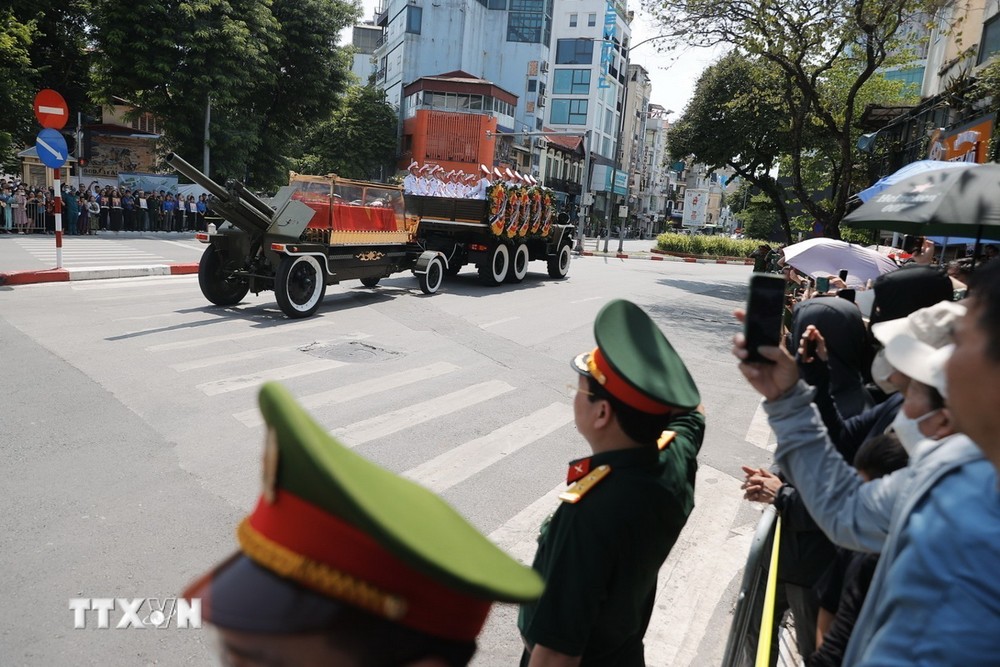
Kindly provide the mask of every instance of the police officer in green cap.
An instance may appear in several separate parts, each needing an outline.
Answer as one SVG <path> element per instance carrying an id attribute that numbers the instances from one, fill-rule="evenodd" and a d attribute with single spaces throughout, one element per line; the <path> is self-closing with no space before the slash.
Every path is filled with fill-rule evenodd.
<path id="1" fill-rule="evenodd" d="M 633 303 L 619 299 L 604 306 L 593 325 L 598 347 L 573 359 L 573 367 L 579 374 L 574 406 L 575 424 L 593 452 L 589 457 L 570 462 L 563 502 L 542 527 L 533 566 L 545 579 L 545 589 L 538 602 L 522 605 L 518 625 L 526 646 L 522 666 L 573 665 L 600 667 L 644 666 L 643 639 L 653 609 L 657 575 L 692 510 L 697 456 L 703 439 L 705 423 L 697 388 L 680 357 L 650 317 Z"/>
<path id="2" fill-rule="evenodd" d="M 435 494 L 364 459 L 336 441 L 306 414 L 281 386 L 266 383 L 259 396 L 267 431 L 263 461 L 263 490 L 254 510 L 237 528 L 239 551 L 189 587 L 183 596 L 201 604 L 202 617 L 219 629 L 223 662 L 227 665 L 374 667 L 449 667 L 466 665 L 476 650 L 476 641 L 493 601 L 526 602 L 537 598 L 543 586 L 539 576 L 498 549 Z"/>

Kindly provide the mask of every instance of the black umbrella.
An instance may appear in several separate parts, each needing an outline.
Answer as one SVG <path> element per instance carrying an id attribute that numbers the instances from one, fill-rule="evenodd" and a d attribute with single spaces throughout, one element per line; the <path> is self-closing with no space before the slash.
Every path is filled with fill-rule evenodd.
<path id="1" fill-rule="evenodd" d="M 967 167 L 921 172 L 886 188 L 844 218 L 841 223 L 854 227 L 885 230 L 923 236 L 933 235 L 976 237 L 976 255 L 983 233 L 994 235 L 1000 231 L 1000 165 L 993 163 L 979 165 L 970 162 Z"/>

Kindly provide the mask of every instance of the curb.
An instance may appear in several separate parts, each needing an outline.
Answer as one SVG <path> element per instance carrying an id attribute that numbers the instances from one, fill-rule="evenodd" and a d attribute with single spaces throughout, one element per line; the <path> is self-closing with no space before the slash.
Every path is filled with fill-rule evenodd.
<path id="1" fill-rule="evenodd" d="M 198 272 L 199 263 L 184 263 L 182 264 L 171 264 L 113 267 L 99 267 L 35 270 L 6 272 L 0 273 L 0 285 L 6 286 L 86 280 L 141 277 L 146 276 L 194 274 Z"/>
<path id="2" fill-rule="evenodd" d="M 656 261 L 666 261 L 709 264 L 727 264 L 748 266 L 753 264 L 753 260 L 730 258 L 721 259 L 690 256 L 670 255 L 664 253 L 652 254 L 648 256 L 640 256 L 621 253 L 607 253 L 584 250 L 576 255 L 586 257 L 598 257 L 620 259 L 640 259 Z M 658 253 L 654 249 L 652 253 Z"/>

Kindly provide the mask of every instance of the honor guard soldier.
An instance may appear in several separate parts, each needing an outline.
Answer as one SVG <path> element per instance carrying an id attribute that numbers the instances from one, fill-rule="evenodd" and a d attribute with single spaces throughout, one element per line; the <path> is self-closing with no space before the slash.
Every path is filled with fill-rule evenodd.
<path id="1" fill-rule="evenodd" d="M 580 374 L 575 384 L 574 413 L 576 427 L 589 445 L 593 455 L 570 463 L 561 505 L 542 525 L 533 566 L 545 580 L 545 590 L 538 602 L 522 605 L 518 623 L 525 645 L 521 666 L 576 665 L 591 667 L 640 667 L 644 665 L 643 639 L 653 609 L 658 573 L 693 508 L 696 460 L 704 435 L 705 421 L 696 384 L 670 342 L 646 313 L 633 303 L 616 299 L 600 310 L 593 328 L 598 347 L 573 359 L 572 366 Z"/>
<path id="2" fill-rule="evenodd" d="M 189 587 L 184 597 L 201 600 L 202 618 L 219 629 L 224 665 L 459 666 L 467 664 L 476 650 L 476 641 L 493 601 L 522 602 L 537 598 L 543 585 L 538 574 L 503 553 L 435 494 L 372 463 L 344 447 L 310 417 L 280 385 L 268 383 L 260 391 L 260 405 L 266 424 L 262 493 L 252 513 L 237 528 L 239 551 Z"/>

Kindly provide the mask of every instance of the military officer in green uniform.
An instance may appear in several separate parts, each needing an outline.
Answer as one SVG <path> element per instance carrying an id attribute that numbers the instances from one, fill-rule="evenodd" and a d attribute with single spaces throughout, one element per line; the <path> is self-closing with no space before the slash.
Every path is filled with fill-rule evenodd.
<path id="1" fill-rule="evenodd" d="M 593 455 L 570 463 L 562 504 L 542 526 L 533 566 L 545 580 L 545 590 L 538 601 L 521 606 L 518 625 L 526 646 L 522 666 L 575 665 L 599 667 L 631 667 L 644 665 L 643 639 L 653 609 L 657 575 L 692 510 L 697 456 L 704 436 L 705 420 L 696 386 L 684 364 L 662 332 L 643 310 L 629 301 L 616 300 L 603 307 L 593 326 L 598 347 L 573 359 L 573 367 L 579 374 L 574 410 L 576 427 L 589 445 Z"/>
<path id="2" fill-rule="evenodd" d="M 189 587 L 184 597 L 201 601 L 202 618 L 218 628 L 225 665 L 376 667 L 449 667 L 466 665 L 476 650 L 475 642 L 493 601 L 522 602 L 536 599 L 543 586 L 539 576 L 498 549 L 435 494 L 368 461 L 341 445 L 307 415 L 280 385 L 266 383 L 259 396 L 267 431 L 263 461 L 263 490 L 254 510 L 237 528 L 239 551 Z"/>

